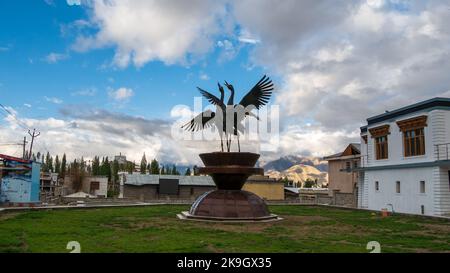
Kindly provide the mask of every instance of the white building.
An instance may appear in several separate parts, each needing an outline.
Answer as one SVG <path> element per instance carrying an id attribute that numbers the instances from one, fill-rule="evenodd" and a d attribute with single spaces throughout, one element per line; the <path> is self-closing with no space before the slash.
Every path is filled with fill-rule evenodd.
<path id="1" fill-rule="evenodd" d="M 358 184 L 358 207 L 374 210 L 380 210 L 384 208 L 397 212 L 441 216 L 450 216 L 450 98 L 435 98 L 421 102 L 366 119 L 368 125 L 361 127 L 361 168 L 362 172 Z"/>

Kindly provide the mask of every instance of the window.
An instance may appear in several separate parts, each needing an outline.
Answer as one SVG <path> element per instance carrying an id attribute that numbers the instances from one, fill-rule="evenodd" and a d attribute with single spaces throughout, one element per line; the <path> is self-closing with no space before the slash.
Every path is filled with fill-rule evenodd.
<path id="1" fill-rule="evenodd" d="M 376 159 L 378 160 L 383 159 L 387 159 L 388 157 L 388 142 L 387 135 L 383 136 L 380 136 L 375 138 Z"/>
<path id="2" fill-rule="evenodd" d="M 191 187 L 190 190 L 190 194 L 191 196 L 194 195 L 194 187 Z"/>
<path id="3" fill-rule="evenodd" d="M 375 191 L 379 191 L 379 181 L 375 181 Z"/>
<path id="4" fill-rule="evenodd" d="M 98 191 L 100 187 L 100 183 L 96 181 L 92 181 L 90 184 L 90 194 L 95 194 L 95 192 L 97 189 Z"/>
<path id="5" fill-rule="evenodd" d="M 400 194 L 399 193 L 401 192 L 400 181 L 396 181 L 396 193 Z"/>
<path id="6" fill-rule="evenodd" d="M 403 133 L 404 157 L 423 155 L 425 154 L 425 150 L 424 129 L 427 125 L 427 116 L 423 115 L 423 116 L 414 117 L 405 120 L 397 121 L 397 124 L 400 130 Z"/>
<path id="7" fill-rule="evenodd" d="M 347 161 L 346 164 L 346 168 L 347 172 L 349 172 L 351 168 L 351 162 Z"/>
<path id="8" fill-rule="evenodd" d="M 425 181 L 420 181 L 420 193 L 425 193 Z"/>
<path id="9" fill-rule="evenodd" d="M 425 154 L 425 145 L 424 132 L 424 128 L 417 128 L 419 129 L 415 129 L 404 131 L 403 133 L 404 155 L 405 157 L 423 155 Z"/>
<path id="10" fill-rule="evenodd" d="M 425 209 L 424 205 L 421 205 L 421 214 L 425 214 Z"/>
<path id="11" fill-rule="evenodd" d="M 354 161 L 354 168 L 358 168 L 358 161 Z"/>

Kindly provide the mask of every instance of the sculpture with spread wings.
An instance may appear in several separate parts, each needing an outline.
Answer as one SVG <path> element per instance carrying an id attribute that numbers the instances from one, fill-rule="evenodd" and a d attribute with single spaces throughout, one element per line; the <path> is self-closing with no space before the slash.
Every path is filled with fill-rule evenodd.
<path id="1" fill-rule="evenodd" d="M 226 106 L 224 103 L 224 89 L 218 82 L 219 91 L 221 95 L 220 99 L 207 91 L 197 87 L 201 94 L 207 101 L 216 106 L 216 111 L 208 110 L 204 111 L 182 126 L 183 129 L 194 132 L 214 126 L 217 128 L 221 139 L 221 146 L 222 152 L 224 151 L 223 138 L 225 135 L 227 151 L 230 152 L 231 148 L 231 136 L 236 136 L 238 143 L 238 151 L 240 152 L 239 134 L 243 134 L 245 129 L 241 122 L 248 116 L 252 116 L 259 120 L 259 117 L 252 112 L 253 108 L 259 110 L 262 106 L 266 105 L 270 99 L 273 89 L 273 83 L 265 74 L 262 79 L 244 96 L 238 104 L 234 104 L 235 89 L 232 85 L 225 81 L 225 85 L 230 92 L 230 96 Z"/>

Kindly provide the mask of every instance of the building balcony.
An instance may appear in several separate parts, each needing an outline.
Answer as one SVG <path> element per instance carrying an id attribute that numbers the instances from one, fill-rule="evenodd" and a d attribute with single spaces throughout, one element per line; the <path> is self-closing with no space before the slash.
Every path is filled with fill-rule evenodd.
<path id="1" fill-rule="evenodd" d="M 450 159 L 450 143 L 442 143 L 444 144 L 440 144 L 434 145 L 434 154 L 437 162 L 438 161 L 449 161 Z"/>

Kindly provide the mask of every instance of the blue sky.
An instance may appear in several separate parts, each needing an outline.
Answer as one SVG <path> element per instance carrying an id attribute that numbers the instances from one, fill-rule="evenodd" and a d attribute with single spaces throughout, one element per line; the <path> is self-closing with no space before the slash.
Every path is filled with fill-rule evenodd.
<path id="1" fill-rule="evenodd" d="M 67 153 L 69 157 L 112 156 L 121 152 L 138 161 L 143 153 L 167 162 L 198 163 L 198 153 L 217 149 L 217 142 L 181 141 L 174 139 L 170 131 L 176 119 L 175 114 L 188 111 L 172 108 L 179 103 L 193 108 L 193 97 L 198 96 L 197 85 L 217 94 L 216 82 L 226 80 L 234 84 L 239 98 L 265 74 L 270 75 L 276 86 L 269 106 L 277 105 L 280 110 L 280 131 L 272 138 L 255 143 L 243 141 L 243 150 L 260 152 L 265 161 L 285 155 L 320 157 L 337 152 L 349 143 L 359 141 L 359 128 L 368 117 L 436 96 L 450 97 L 450 27 L 450 8 L 447 0 L 414 1 L 404 0 L 339 0 L 335 2 L 324 0 L 248 0 L 244 1 L 222 0 L 161 1 L 157 0 L 19 0 L 0 2 L 0 101 L 13 115 L 0 109 L 0 144 L 18 141 L 27 133 L 25 127 L 37 129 L 43 133 L 36 143 L 36 150 L 56 154 Z M 0 152 L 19 155 L 16 148 L 2 147 Z M 261 151 L 261 144 L 270 145 L 271 151 Z"/>
<path id="2" fill-rule="evenodd" d="M 88 10 L 80 5 L 69 6 L 65 1 L 55 1 L 50 5 L 43 1 L 3 1 L 0 13 L 0 23 L 2 27 L 0 34 L 0 46 L 5 49 L 0 55 L 0 75 L 2 104 L 11 106 L 20 111 L 22 115 L 32 118 L 40 118 L 50 116 L 59 117 L 58 109 L 65 104 L 87 104 L 129 114 L 152 118 L 168 118 L 172 107 L 177 104 L 186 104 L 191 105 L 193 96 L 198 96 L 196 85 L 216 93 L 216 82 L 226 80 L 233 82 L 238 90 L 251 87 L 264 73 L 260 68 L 248 70 L 248 50 L 250 46 L 244 46 L 232 61 L 219 61 L 220 48 L 216 46 L 198 62 L 188 66 L 167 65 L 158 60 L 141 67 L 118 68 L 109 64 L 114 55 L 114 48 L 106 48 L 81 53 L 70 50 L 77 35 L 72 29 L 62 31 L 77 20 L 88 20 Z M 118 102 L 108 96 L 108 92 L 124 87 L 131 89 L 135 95 L 126 102 Z M 56 56 L 53 62 L 47 59 L 52 53 Z"/>

